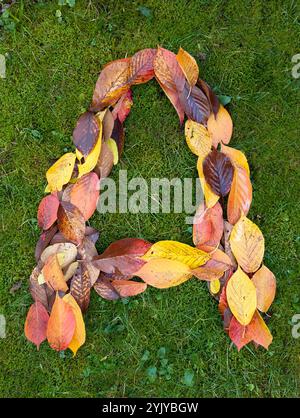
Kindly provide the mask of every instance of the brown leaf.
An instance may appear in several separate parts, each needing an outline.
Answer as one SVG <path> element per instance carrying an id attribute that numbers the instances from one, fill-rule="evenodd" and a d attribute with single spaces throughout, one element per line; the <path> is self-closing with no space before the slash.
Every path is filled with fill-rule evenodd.
<path id="1" fill-rule="evenodd" d="M 89 272 L 85 264 L 86 263 L 80 263 L 76 272 L 71 281 L 70 290 L 71 295 L 72 295 L 83 312 L 87 311 L 90 301 L 90 295 L 91 283 L 90 279 Z"/>
<path id="2" fill-rule="evenodd" d="M 69 240 L 77 244 L 80 244 L 85 234 L 85 222 L 84 217 L 78 208 L 71 203 L 61 201 L 58 211 L 58 227 L 61 233 Z"/>
<path id="3" fill-rule="evenodd" d="M 218 112 L 220 107 L 219 99 L 207 83 L 203 80 L 199 79 L 197 84 L 204 93 L 206 96 L 208 100 L 211 112 L 212 113 L 216 116 Z"/>
<path id="4" fill-rule="evenodd" d="M 44 306 L 40 302 L 36 302 L 31 305 L 26 318 L 25 325 L 24 329 L 26 338 L 37 346 L 38 351 L 40 346 L 40 345 L 46 338 L 46 334 L 49 317 L 48 313 Z"/>
<path id="5" fill-rule="evenodd" d="M 87 157 L 94 147 L 98 139 L 99 134 L 100 130 L 99 125 L 97 119 L 92 112 L 87 111 L 81 115 L 73 132 L 73 140 L 74 144 L 84 157 Z"/>
<path id="6" fill-rule="evenodd" d="M 103 272 L 110 273 L 121 272 L 122 274 L 129 275 L 133 274 L 142 267 L 146 262 L 139 258 L 144 255 L 151 246 L 152 244 L 141 239 L 125 238 L 113 243 L 100 255 L 94 259 L 93 264 Z"/>
<path id="7" fill-rule="evenodd" d="M 196 122 L 206 125 L 208 118 L 210 114 L 210 107 L 209 102 L 206 96 L 199 87 L 195 86 L 194 85 L 191 89 L 187 81 L 182 91 L 179 95 L 179 99 L 184 111 L 188 118 Z"/>
<path id="8" fill-rule="evenodd" d="M 48 245 L 51 241 L 56 233 L 58 228 L 56 227 L 58 226 L 54 225 L 49 229 L 45 231 L 41 234 L 39 239 L 36 245 L 35 254 L 35 258 L 38 263 L 39 260 L 41 255 L 44 250 Z"/>
<path id="9" fill-rule="evenodd" d="M 100 277 L 94 285 L 94 288 L 97 293 L 100 296 L 104 299 L 109 300 L 116 300 L 120 298 L 119 294 L 115 288 L 111 283 L 111 281 L 109 278 L 108 279 L 104 273 L 101 273 Z"/>
<path id="10" fill-rule="evenodd" d="M 59 201 L 57 197 L 57 194 L 53 193 L 44 197 L 41 201 L 38 208 L 37 219 L 38 217 L 38 223 L 39 227 L 45 230 L 49 229 L 57 219 L 57 213 L 59 205 Z"/>
<path id="11" fill-rule="evenodd" d="M 219 196 L 226 196 L 230 189 L 232 182 L 234 169 L 232 164 L 229 158 L 223 153 L 213 149 L 206 157 L 203 162 L 203 171 L 206 181 L 214 193 Z"/>
<path id="12" fill-rule="evenodd" d="M 125 136 L 124 131 L 123 125 L 118 118 L 115 121 L 113 131 L 111 137 L 111 138 L 115 140 L 116 143 L 118 148 L 118 153 L 120 159 L 121 156 L 123 151 L 124 145 Z"/>
<path id="13" fill-rule="evenodd" d="M 193 221 L 193 242 L 196 247 L 201 249 L 201 245 L 209 245 L 216 248 L 219 244 L 223 233 L 224 226 L 223 219 L 223 214 L 222 207 L 218 201 L 212 208 L 206 208 L 204 201 L 198 208 Z"/>
<path id="14" fill-rule="evenodd" d="M 102 177 L 103 178 L 108 177 L 113 167 L 114 163 L 114 156 L 111 150 L 105 141 L 102 144 L 100 155 L 98 159 L 97 164 L 95 168 L 95 173 L 100 177 L 100 181 Z"/>
<path id="15" fill-rule="evenodd" d="M 129 89 L 130 85 L 128 81 L 130 74 L 130 70 L 131 58 L 126 58 L 124 59 L 116 60 L 109 63 L 104 67 L 100 74 L 96 84 L 90 109 L 90 111 L 96 112 L 101 110 L 108 106 L 115 104 L 118 99 Z"/>
<path id="16" fill-rule="evenodd" d="M 227 210 L 227 217 L 229 222 L 234 225 L 240 218 L 242 214 L 247 215 L 249 211 L 252 200 L 252 187 L 251 182 L 249 176 L 247 172 L 244 168 L 240 167 L 234 167 L 234 174 L 232 183 L 228 199 Z"/>
<path id="17" fill-rule="evenodd" d="M 115 119 L 112 113 L 109 109 L 106 109 L 106 110 L 102 112 L 105 112 L 102 123 L 103 129 L 103 140 L 105 141 L 111 138 L 112 133 L 114 125 L 114 119 Z M 118 103 L 126 96 L 126 92 L 119 100 L 116 105 L 117 108 Z"/>
<path id="18" fill-rule="evenodd" d="M 45 307 L 48 312 L 50 312 L 55 298 L 55 291 L 45 284 L 41 284 L 41 286 L 38 282 L 38 278 L 41 273 L 41 271 L 37 265 L 32 272 L 29 281 L 30 284 L 29 289 L 32 297 L 35 302 L 39 302 Z"/>
<path id="19" fill-rule="evenodd" d="M 94 213 L 96 209 L 99 196 L 99 179 L 96 173 L 91 172 L 91 173 L 85 175 L 78 180 L 74 185 L 70 193 L 70 202 L 79 209 L 83 216 L 85 220 L 88 220 Z"/>
<path id="20" fill-rule="evenodd" d="M 68 348 L 69 345 L 72 340 L 75 331 L 76 323 L 75 316 L 71 307 L 68 303 L 67 303 L 57 294 L 50 316 L 48 323 L 47 330 L 47 337 L 50 347 L 57 351 L 62 351 Z"/>

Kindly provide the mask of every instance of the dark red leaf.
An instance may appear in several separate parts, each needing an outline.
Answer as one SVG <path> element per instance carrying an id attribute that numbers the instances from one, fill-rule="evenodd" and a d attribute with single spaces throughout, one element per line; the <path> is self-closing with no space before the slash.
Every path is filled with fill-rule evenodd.
<path id="1" fill-rule="evenodd" d="M 41 234 L 39 239 L 36 245 L 35 253 L 35 257 L 36 261 L 39 261 L 41 255 L 44 250 L 48 245 L 51 241 L 56 233 L 58 229 L 56 225 L 53 225 L 51 228 L 45 231 Z"/>
<path id="2" fill-rule="evenodd" d="M 204 93 L 208 99 L 211 111 L 212 112 L 213 112 L 215 116 L 217 115 L 220 105 L 218 97 L 216 95 L 207 83 L 203 80 L 199 79 L 197 83 L 197 84 Z"/>
<path id="3" fill-rule="evenodd" d="M 213 149 L 206 157 L 203 162 L 203 171 L 205 179 L 211 189 L 216 195 L 221 196 L 226 196 L 230 189 L 232 183 L 234 170 L 233 166 L 229 158 L 223 153 Z"/>
<path id="4" fill-rule="evenodd" d="M 113 131 L 111 137 L 115 140 L 118 147 L 119 159 L 121 156 L 123 151 L 124 145 L 125 136 L 124 131 L 123 125 L 118 118 L 115 121 Z"/>
<path id="5" fill-rule="evenodd" d="M 179 99 L 184 111 L 188 118 L 196 122 L 206 125 L 208 118 L 210 114 L 210 105 L 208 100 L 206 96 L 200 88 L 194 85 L 191 90 L 189 83 L 186 81 L 183 91 L 179 95 Z"/>
<path id="6" fill-rule="evenodd" d="M 78 208 L 70 202 L 66 202 L 62 201 L 60 204 L 58 211 L 58 227 L 60 231 L 65 237 L 67 239 L 77 244 L 80 244 L 85 234 L 85 221 L 84 217 Z"/>

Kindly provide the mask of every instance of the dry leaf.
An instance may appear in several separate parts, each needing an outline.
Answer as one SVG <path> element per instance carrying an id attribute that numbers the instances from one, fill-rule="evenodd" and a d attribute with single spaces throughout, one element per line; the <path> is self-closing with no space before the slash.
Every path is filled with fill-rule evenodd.
<path id="1" fill-rule="evenodd" d="M 227 195 L 231 187 L 233 177 L 234 169 L 232 164 L 229 158 L 223 153 L 213 149 L 205 158 L 203 162 L 203 171 L 205 179 L 209 186 L 212 191 L 217 195 L 223 197 Z"/>
<path id="2" fill-rule="evenodd" d="M 211 133 L 213 141 L 213 146 L 216 147 L 221 141 L 225 144 L 229 143 L 231 138 L 233 129 L 233 125 L 231 117 L 226 109 L 221 105 L 220 106 L 219 110 L 216 116 L 212 113 L 209 118 L 207 122 L 207 130 Z"/>
<path id="3" fill-rule="evenodd" d="M 199 69 L 196 60 L 187 52 L 184 49 L 180 48 L 178 52 L 176 57 L 179 64 L 185 76 L 191 87 L 193 87 L 196 83 L 198 79 L 199 75 Z"/>
<path id="4" fill-rule="evenodd" d="M 252 280 L 256 288 L 257 296 L 257 308 L 262 312 L 267 312 L 273 301 L 275 297 L 276 291 L 276 279 L 274 275 L 267 267 L 263 265 L 257 272 L 253 275 Z"/>
<path id="5" fill-rule="evenodd" d="M 58 211 L 58 226 L 59 230 L 65 237 L 67 239 L 77 244 L 81 243 L 84 237 L 85 233 L 85 220 L 82 214 L 78 208 L 69 202 L 61 202 Z"/>
<path id="6" fill-rule="evenodd" d="M 191 151 L 196 155 L 202 157 L 206 157 L 211 150 L 212 144 L 212 140 L 210 135 L 207 130 L 203 125 L 196 122 L 192 120 L 188 119 L 185 124 L 185 137 L 188 145 Z"/>
<path id="7" fill-rule="evenodd" d="M 46 177 L 48 182 L 48 186 L 51 192 L 57 191 L 61 191 L 63 186 L 69 182 L 72 176 L 76 158 L 76 155 L 72 153 L 66 153 L 47 170 Z"/>
<path id="8" fill-rule="evenodd" d="M 74 185 L 70 193 L 70 202 L 79 209 L 83 216 L 85 220 L 88 220 L 94 213 L 96 209 L 99 196 L 99 179 L 96 173 L 89 173 L 80 178 Z"/>
<path id="9" fill-rule="evenodd" d="M 42 271 L 44 278 L 45 281 L 53 290 L 66 292 L 68 289 L 68 287 L 65 281 L 63 273 L 58 261 L 57 255 L 55 254 L 48 257 Z"/>
<path id="10" fill-rule="evenodd" d="M 73 312 L 75 319 L 75 330 L 71 341 L 68 346 L 69 350 L 70 348 L 74 355 L 75 356 L 78 350 L 85 342 L 86 337 L 85 324 L 83 319 L 81 310 L 73 296 L 69 293 L 64 296 L 63 299 L 71 308 Z"/>
<path id="11" fill-rule="evenodd" d="M 34 344 L 36 345 L 39 351 L 40 344 L 46 339 L 46 333 L 49 317 L 48 313 L 44 306 L 38 301 L 32 304 L 28 312 L 25 323 L 25 327 L 24 329 L 26 338 Z"/>
<path id="12" fill-rule="evenodd" d="M 39 204 L 37 216 L 38 222 L 39 227 L 45 230 L 49 229 L 54 223 L 57 219 L 57 212 L 59 205 L 59 201 L 56 194 L 51 194 L 49 195 L 44 197 Z"/>

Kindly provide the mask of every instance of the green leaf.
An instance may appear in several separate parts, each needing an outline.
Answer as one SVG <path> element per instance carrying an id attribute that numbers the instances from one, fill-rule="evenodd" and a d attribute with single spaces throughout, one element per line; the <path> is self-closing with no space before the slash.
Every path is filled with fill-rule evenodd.
<path id="1" fill-rule="evenodd" d="M 166 349 L 165 347 L 161 347 L 161 349 L 160 347 L 157 353 L 158 357 L 162 359 L 165 357 L 166 353 Z"/>
<path id="2" fill-rule="evenodd" d="M 188 370 L 185 370 L 184 376 L 182 381 L 184 385 L 189 387 L 193 386 L 194 372 L 192 370 L 186 369 Z"/>
<path id="3" fill-rule="evenodd" d="M 156 380 L 157 376 L 157 368 L 154 366 L 150 366 L 147 370 L 147 375 L 150 382 L 152 383 Z"/>
<path id="4" fill-rule="evenodd" d="M 225 95 L 218 95 L 218 98 L 220 102 L 223 106 L 225 106 L 231 102 L 232 98 L 231 96 Z"/>
<path id="5" fill-rule="evenodd" d="M 139 5 L 138 10 L 141 14 L 147 18 L 150 18 L 152 15 L 152 11 L 148 8 L 144 6 L 140 6 Z"/>

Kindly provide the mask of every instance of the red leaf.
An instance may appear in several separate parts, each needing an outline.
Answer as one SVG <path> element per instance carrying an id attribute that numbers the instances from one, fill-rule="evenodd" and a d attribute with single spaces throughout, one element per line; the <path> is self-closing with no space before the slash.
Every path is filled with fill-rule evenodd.
<path id="1" fill-rule="evenodd" d="M 147 48 L 139 51 L 131 57 L 130 76 L 129 80 L 131 84 L 139 84 L 144 83 L 148 81 L 154 77 L 154 60 L 156 53 L 156 49 Z"/>
<path id="2" fill-rule="evenodd" d="M 25 335 L 27 339 L 36 345 L 39 351 L 40 344 L 46 339 L 46 333 L 49 316 L 47 311 L 41 303 L 37 301 L 33 304 L 31 306 L 28 312 L 25 323 Z"/>
<path id="3" fill-rule="evenodd" d="M 37 219 L 38 217 L 38 226 L 44 230 L 47 230 L 53 225 L 57 218 L 57 213 L 59 205 L 59 201 L 56 194 L 51 194 L 49 195 L 44 197 L 41 201 L 38 208 Z"/>
<path id="4" fill-rule="evenodd" d="M 109 278 L 108 279 L 104 273 L 101 273 L 100 277 L 94 285 L 94 288 L 97 293 L 100 296 L 104 299 L 109 300 L 116 300 L 120 298 L 119 294 L 115 288 L 111 283 L 111 281 Z"/>
<path id="5" fill-rule="evenodd" d="M 213 149 L 206 157 L 203 162 L 203 171 L 206 181 L 214 193 L 219 196 L 226 196 L 228 193 L 232 184 L 234 168 L 229 158 L 223 153 Z"/>
<path id="6" fill-rule="evenodd" d="M 222 207 L 218 201 L 214 206 L 210 208 L 206 208 L 204 201 L 198 208 L 193 221 L 193 241 L 195 246 L 200 249 L 202 245 L 208 245 L 216 248 L 219 244 L 223 233 L 224 225 L 223 218 L 223 214 Z"/>
<path id="7" fill-rule="evenodd" d="M 57 294 L 50 316 L 48 323 L 47 330 L 47 337 L 49 344 L 54 350 L 59 351 L 65 350 L 69 345 L 73 337 L 75 329 L 76 323 L 75 317 L 71 306 L 67 303 Z"/>
<path id="8" fill-rule="evenodd" d="M 182 91 L 184 87 L 185 82 L 185 78 L 182 70 L 177 60 L 176 55 L 172 52 L 163 48 L 158 47 L 156 55 L 154 61 L 154 69 L 155 75 L 161 85 L 178 93 Z"/>
<path id="9" fill-rule="evenodd" d="M 76 147 L 83 155 L 85 158 L 92 151 L 97 141 L 99 134 L 99 126 L 96 118 L 92 112 L 87 111 L 80 116 L 78 120 L 77 124 L 73 132 L 73 141 Z"/>
<path id="10" fill-rule="evenodd" d="M 41 255 L 44 250 L 48 245 L 51 241 L 56 233 L 58 228 L 57 227 L 56 225 L 53 225 L 51 228 L 45 231 L 41 234 L 39 239 L 36 245 L 35 253 L 35 257 L 36 261 L 39 261 Z"/>
<path id="11" fill-rule="evenodd" d="M 131 108 L 133 104 L 132 95 L 132 91 L 128 89 L 128 92 L 123 95 L 119 100 L 115 106 L 112 112 L 112 114 L 114 119 L 118 118 L 121 123 L 123 123 L 127 117 L 130 112 Z"/>
<path id="12" fill-rule="evenodd" d="M 145 283 L 128 280 L 113 280 L 112 283 L 113 287 L 117 290 L 121 297 L 129 297 L 137 295 L 145 291 L 147 287 L 147 284 Z"/>
<path id="13" fill-rule="evenodd" d="M 126 275 L 131 275 L 138 271 L 146 262 L 138 258 L 146 253 L 152 244 L 141 239 L 125 238 L 113 243 L 100 255 L 94 259 L 93 264 L 102 271 L 108 273 L 112 273 L 119 272 Z"/>
<path id="14" fill-rule="evenodd" d="M 208 100 L 211 112 L 213 112 L 215 116 L 218 112 L 220 107 L 219 99 L 207 83 L 203 80 L 199 79 L 197 83 L 197 84 L 204 93 L 206 96 Z"/>
<path id="15" fill-rule="evenodd" d="M 60 204 L 58 211 L 58 227 L 60 231 L 65 237 L 67 239 L 77 244 L 80 244 L 85 234 L 85 221 L 83 216 L 79 209 L 71 203 L 62 201 Z"/>
<path id="16" fill-rule="evenodd" d="M 91 173 L 85 175 L 78 180 L 74 185 L 70 193 L 70 202 L 78 208 L 86 220 L 87 220 L 92 216 L 96 209 L 99 196 L 99 179 L 96 173 L 91 172 Z"/>

